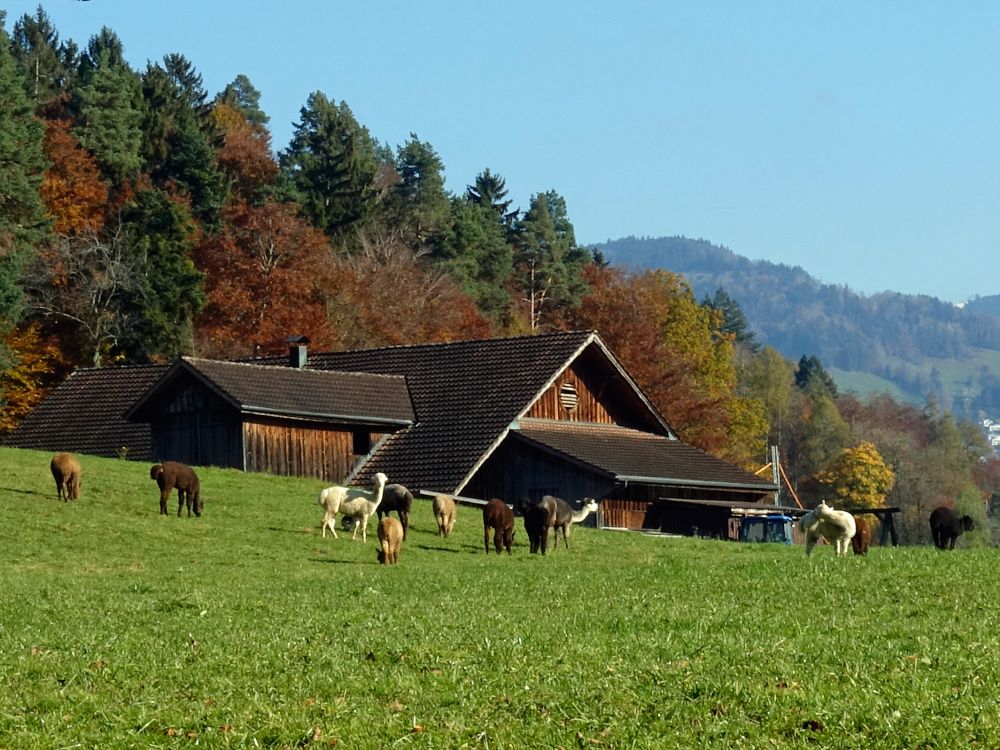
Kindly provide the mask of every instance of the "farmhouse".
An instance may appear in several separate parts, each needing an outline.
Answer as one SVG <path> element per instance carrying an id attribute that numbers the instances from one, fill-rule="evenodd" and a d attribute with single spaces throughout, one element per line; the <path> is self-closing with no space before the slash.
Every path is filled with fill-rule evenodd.
<path id="1" fill-rule="evenodd" d="M 6 444 L 114 455 L 114 444 L 133 439 L 128 457 L 166 459 L 366 484 L 377 471 L 415 490 L 480 498 L 499 497 L 509 502 L 551 494 L 574 500 L 587 496 L 603 500 L 599 523 L 610 526 L 680 531 L 666 503 L 679 500 L 704 500 L 753 505 L 770 500 L 777 488 L 773 483 L 683 443 L 595 332 L 586 331 L 325 353 L 308 353 L 300 341 L 293 345 L 290 358 L 273 357 L 238 363 L 186 358 L 166 367 L 140 368 L 116 395 L 101 394 L 101 411 L 51 440 L 39 434 L 81 405 L 73 393 L 95 393 L 113 382 L 107 371 L 78 371 L 9 437 Z M 101 440 L 91 433 L 103 418 Z"/>

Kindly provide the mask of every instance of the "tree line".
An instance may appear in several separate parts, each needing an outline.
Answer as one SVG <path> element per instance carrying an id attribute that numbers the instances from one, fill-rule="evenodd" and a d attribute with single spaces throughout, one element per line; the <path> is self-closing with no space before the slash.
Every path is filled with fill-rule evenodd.
<path id="1" fill-rule="evenodd" d="M 634 271 L 610 264 L 601 252 L 578 244 L 565 199 L 555 189 L 538 190 L 524 208 L 513 204 L 502 175 L 486 167 L 457 194 L 445 189 L 445 166 L 432 145 L 414 134 L 395 147 L 379 142 L 346 104 L 317 90 L 303 104 L 289 144 L 274 151 L 259 92 L 244 74 L 211 96 L 192 62 L 177 53 L 133 70 L 118 35 L 104 27 L 82 47 L 63 41 L 41 8 L 0 31 L 0 343 L 0 431 L 9 430 L 75 367 L 171 361 L 181 355 L 232 358 L 281 352 L 291 334 L 307 334 L 316 348 L 331 350 L 571 329 L 596 329 L 683 440 L 753 470 L 765 461 L 767 443 L 776 444 L 804 501 L 830 493 L 859 502 L 894 501 L 914 507 L 914 519 L 932 502 L 977 499 L 982 517 L 991 485 L 973 472 L 986 448 L 947 414 L 880 401 L 868 405 L 836 394 L 815 357 L 795 364 L 757 341 L 740 308 L 723 289 L 699 302 L 684 276 L 664 270 Z M 949 480 L 933 486 L 911 461 L 919 454 L 923 468 Z"/>

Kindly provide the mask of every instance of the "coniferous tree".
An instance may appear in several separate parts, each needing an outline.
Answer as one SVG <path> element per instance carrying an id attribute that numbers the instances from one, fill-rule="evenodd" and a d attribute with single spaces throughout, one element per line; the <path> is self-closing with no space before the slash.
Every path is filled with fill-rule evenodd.
<path id="1" fill-rule="evenodd" d="M 292 140 L 279 158 L 286 194 L 301 205 L 307 216 L 331 238 L 351 241 L 350 232 L 360 227 L 375 209 L 377 178 L 380 168 L 376 145 L 367 130 L 358 123 L 346 102 L 335 103 L 320 92 L 313 92 L 300 112 L 300 120 L 296 125 Z"/>
<path id="2" fill-rule="evenodd" d="M 400 179 L 392 188 L 392 200 L 394 205 L 395 221 L 416 250 L 424 249 L 441 233 L 447 223 L 449 212 L 449 199 L 444 185 L 443 162 L 429 143 L 420 141 L 416 134 L 411 133 L 408 141 L 398 148 L 395 167 Z"/>
<path id="3" fill-rule="evenodd" d="M 193 263 L 191 256 L 195 234 L 193 219 L 182 202 L 157 189 L 139 191 L 123 213 L 123 230 L 127 235 L 127 261 L 135 268 L 140 284 L 126 293 L 121 307 L 127 326 L 120 342 L 123 354 L 128 362 L 141 362 L 174 358 L 191 352 L 193 347 L 193 317 L 201 310 L 205 299 L 202 276 Z"/>
<path id="4" fill-rule="evenodd" d="M 241 112 L 250 124 L 263 128 L 268 124 L 270 118 L 260 107 L 260 91 L 255 88 L 248 77 L 244 74 L 240 74 L 216 96 L 216 104 L 225 104 Z"/>
<path id="5" fill-rule="evenodd" d="M 174 54 L 165 56 L 163 66 L 149 65 L 143 77 L 143 94 L 146 104 L 146 115 L 143 125 L 144 149 L 147 169 L 157 184 L 163 186 L 170 184 L 178 186 L 190 196 L 193 213 L 209 228 L 216 229 L 226 193 L 225 181 L 216 163 L 217 147 L 223 142 L 211 114 L 201 77 L 183 55 Z"/>
<path id="6" fill-rule="evenodd" d="M 824 396 L 834 399 L 839 395 L 836 384 L 832 377 L 825 369 L 819 359 L 814 355 L 810 356 L 802 355 L 799 361 L 795 376 L 795 385 L 815 399 L 820 396 Z"/>
<path id="7" fill-rule="evenodd" d="M 75 45 L 60 43 L 58 33 L 43 9 L 40 5 L 33 16 L 25 14 L 14 25 L 11 38 L 13 55 L 25 72 L 26 92 L 36 111 L 54 100 L 63 97 L 73 84 L 75 72 L 73 68 L 77 52 Z"/>
<path id="8" fill-rule="evenodd" d="M 760 347 L 755 338 L 755 334 L 750 328 L 742 307 L 720 286 L 712 296 L 706 296 L 702 303 L 704 305 L 720 311 L 723 317 L 721 332 L 733 336 L 735 343 L 739 344 L 754 352 L 759 351 Z"/>
<path id="9" fill-rule="evenodd" d="M 0 296 L 0 334 L 6 334 L 21 316 L 23 303 L 22 272 L 49 228 L 40 194 L 40 189 L 46 162 L 43 149 L 44 127 L 34 114 L 26 93 L 23 73 L 13 58 L 6 33 L 0 28 Z M 9 354 L 4 346 L 0 354 L 0 370 L 10 365 Z"/>
<path id="10" fill-rule="evenodd" d="M 515 251 L 516 284 L 527 306 L 529 328 L 536 331 L 555 310 L 577 304 L 588 286 L 581 275 L 588 261 L 588 252 L 576 245 L 574 231 L 567 214 L 565 200 L 553 191 L 533 196 L 530 208 L 517 223 L 517 240 Z"/>
<path id="11" fill-rule="evenodd" d="M 137 175 L 142 168 L 140 123 L 142 119 L 139 79 L 124 61 L 120 60 L 121 50 L 113 43 L 118 39 L 104 36 L 104 44 L 98 45 L 92 40 L 86 63 L 81 66 L 81 83 L 75 93 L 74 104 L 77 114 L 75 133 L 81 144 L 96 157 L 105 177 L 114 187 L 119 188 Z"/>

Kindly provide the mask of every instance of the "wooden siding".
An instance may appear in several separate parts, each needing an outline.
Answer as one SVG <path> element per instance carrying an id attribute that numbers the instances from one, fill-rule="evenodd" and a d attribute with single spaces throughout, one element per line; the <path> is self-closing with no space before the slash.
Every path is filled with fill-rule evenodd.
<path id="1" fill-rule="evenodd" d="M 244 422 L 243 429 L 246 454 L 246 470 L 280 475 L 307 476 L 319 478 L 332 483 L 342 483 L 362 457 L 353 453 L 355 428 L 311 426 L 278 420 L 259 420 Z M 381 433 L 371 433 L 372 446 L 381 437 Z"/>
<path id="2" fill-rule="evenodd" d="M 531 407 L 526 415 L 527 417 L 568 421 L 610 424 L 616 423 L 608 406 L 602 399 L 603 391 L 601 384 L 596 378 L 588 377 L 585 371 L 574 363 L 556 379 L 552 386 L 545 391 Z M 575 408 L 569 411 L 563 407 L 560 398 L 560 388 L 567 383 L 576 387 L 577 401 Z"/>
<path id="3" fill-rule="evenodd" d="M 463 490 L 461 494 L 485 499 L 498 497 L 512 504 L 523 498 L 537 500 L 547 493 L 571 501 L 577 501 L 585 497 L 601 498 L 613 489 L 614 483 L 605 476 L 588 471 L 549 454 L 508 439 L 494 453 Z"/>
<path id="4" fill-rule="evenodd" d="M 210 392 L 194 383 L 188 383 L 170 392 L 161 403 L 157 419 L 151 423 L 151 457 L 154 461 L 173 460 L 191 464 L 242 468 L 242 457 L 240 437 L 240 417 L 237 411 Z"/>

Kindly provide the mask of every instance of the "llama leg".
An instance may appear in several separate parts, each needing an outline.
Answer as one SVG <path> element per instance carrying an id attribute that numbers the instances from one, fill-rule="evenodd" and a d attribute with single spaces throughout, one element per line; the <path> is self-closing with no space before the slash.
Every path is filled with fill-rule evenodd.
<path id="1" fill-rule="evenodd" d="M 812 534 L 808 534 L 806 542 L 806 547 L 807 557 L 811 555 L 813 548 L 816 543 L 816 538 Z"/>

